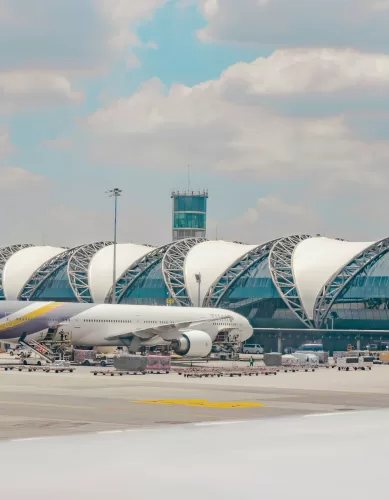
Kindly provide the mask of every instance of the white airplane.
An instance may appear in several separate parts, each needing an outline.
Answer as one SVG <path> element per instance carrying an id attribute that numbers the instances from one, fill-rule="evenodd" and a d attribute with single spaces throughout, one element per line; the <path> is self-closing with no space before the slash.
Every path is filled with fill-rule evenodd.
<path id="1" fill-rule="evenodd" d="M 131 352 L 135 352 L 140 346 L 148 346 L 170 344 L 175 352 L 181 356 L 204 357 L 211 353 L 212 343 L 220 332 L 226 332 L 240 342 L 247 340 L 253 334 L 253 329 L 245 317 L 228 310 L 209 308 L 124 305 L 77 303 L 1 301 L 0 306 L 0 340 L 13 343 L 22 338 L 39 341 L 54 335 L 60 335 L 68 339 L 73 345 L 84 346 L 127 346 Z"/>

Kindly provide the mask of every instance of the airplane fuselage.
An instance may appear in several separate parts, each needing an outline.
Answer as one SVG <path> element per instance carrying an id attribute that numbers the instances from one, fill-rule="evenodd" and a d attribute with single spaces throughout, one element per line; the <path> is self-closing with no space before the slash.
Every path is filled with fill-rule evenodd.
<path id="1" fill-rule="evenodd" d="M 239 341 L 244 341 L 252 335 L 253 331 L 247 319 L 236 313 L 222 309 L 208 308 L 131 305 L 122 305 L 75 303 L 37 302 L 4 301 L 0 303 L 0 340 L 4 341 L 15 342 L 24 334 L 38 340 L 46 335 L 48 329 L 58 327 L 58 332 L 66 336 L 74 345 L 93 346 L 107 346 L 122 345 L 122 341 L 110 337 L 134 334 L 144 342 L 160 336 L 163 341 L 169 342 L 177 337 L 177 330 L 168 328 L 170 324 L 189 322 L 183 330 L 200 330 L 207 333 L 213 341 L 219 332 L 227 331 L 232 335 L 238 335 Z M 205 319 L 209 320 L 191 328 L 191 324 Z M 166 327 L 162 334 L 158 331 L 162 326 Z"/>

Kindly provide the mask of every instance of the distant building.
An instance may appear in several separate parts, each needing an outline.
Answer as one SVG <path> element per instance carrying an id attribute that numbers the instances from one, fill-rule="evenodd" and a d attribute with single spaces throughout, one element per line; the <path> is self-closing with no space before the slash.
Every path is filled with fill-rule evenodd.
<path id="1" fill-rule="evenodd" d="M 188 190 L 186 191 L 172 191 L 171 197 L 173 200 L 172 240 L 174 241 L 186 238 L 206 238 L 207 203 L 208 195 L 208 190 L 198 191 Z"/>
<path id="2" fill-rule="evenodd" d="M 195 232 L 195 237 L 177 240 L 157 248 L 130 243 L 117 245 L 117 278 L 115 291 L 117 304 L 155 305 L 219 307 L 232 310 L 246 316 L 256 330 L 252 341 L 263 344 L 267 349 L 277 349 L 281 336 L 283 347 L 295 347 L 307 340 L 319 340 L 332 347 L 344 348 L 349 344 L 366 344 L 381 340 L 389 340 L 389 237 L 375 242 L 352 242 L 316 236 L 302 235 L 287 236 L 268 242 L 253 245 L 224 241 L 209 241 L 202 239 Z M 0 300 L 24 300 L 109 303 L 112 292 L 113 252 L 112 242 L 96 242 L 69 249 L 45 246 L 19 245 L 0 247 Z M 192 229 L 203 232 L 205 227 Z M 198 212 L 189 209 L 185 214 Z M 186 196 L 177 198 L 186 200 Z"/>

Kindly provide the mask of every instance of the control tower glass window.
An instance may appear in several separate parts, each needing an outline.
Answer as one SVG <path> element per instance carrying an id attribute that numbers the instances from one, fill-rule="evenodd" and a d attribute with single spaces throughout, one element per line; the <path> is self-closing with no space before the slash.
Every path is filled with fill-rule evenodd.
<path id="1" fill-rule="evenodd" d="M 187 213 L 174 213 L 174 228 L 193 228 L 206 229 L 206 218 L 205 214 Z"/>
<path id="2" fill-rule="evenodd" d="M 198 196 L 182 196 L 174 198 L 174 212 L 206 212 L 206 198 Z"/>

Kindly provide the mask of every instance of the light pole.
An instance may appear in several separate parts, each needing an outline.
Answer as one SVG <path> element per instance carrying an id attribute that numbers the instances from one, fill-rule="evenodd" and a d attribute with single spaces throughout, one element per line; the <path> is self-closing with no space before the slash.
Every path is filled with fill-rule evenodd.
<path id="1" fill-rule="evenodd" d="M 196 281 L 198 285 L 198 297 L 197 306 L 200 307 L 200 300 L 201 282 L 201 274 L 200 272 L 195 274 Z"/>
<path id="2" fill-rule="evenodd" d="M 113 277 L 112 290 L 111 303 L 115 305 L 116 299 L 116 256 L 117 234 L 117 211 L 118 197 L 121 196 L 122 190 L 118 188 L 115 188 L 107 191 L 109 197 L 114 197 L 114 240 L 113 247 L 114 245 L 113 254 Z"/>

